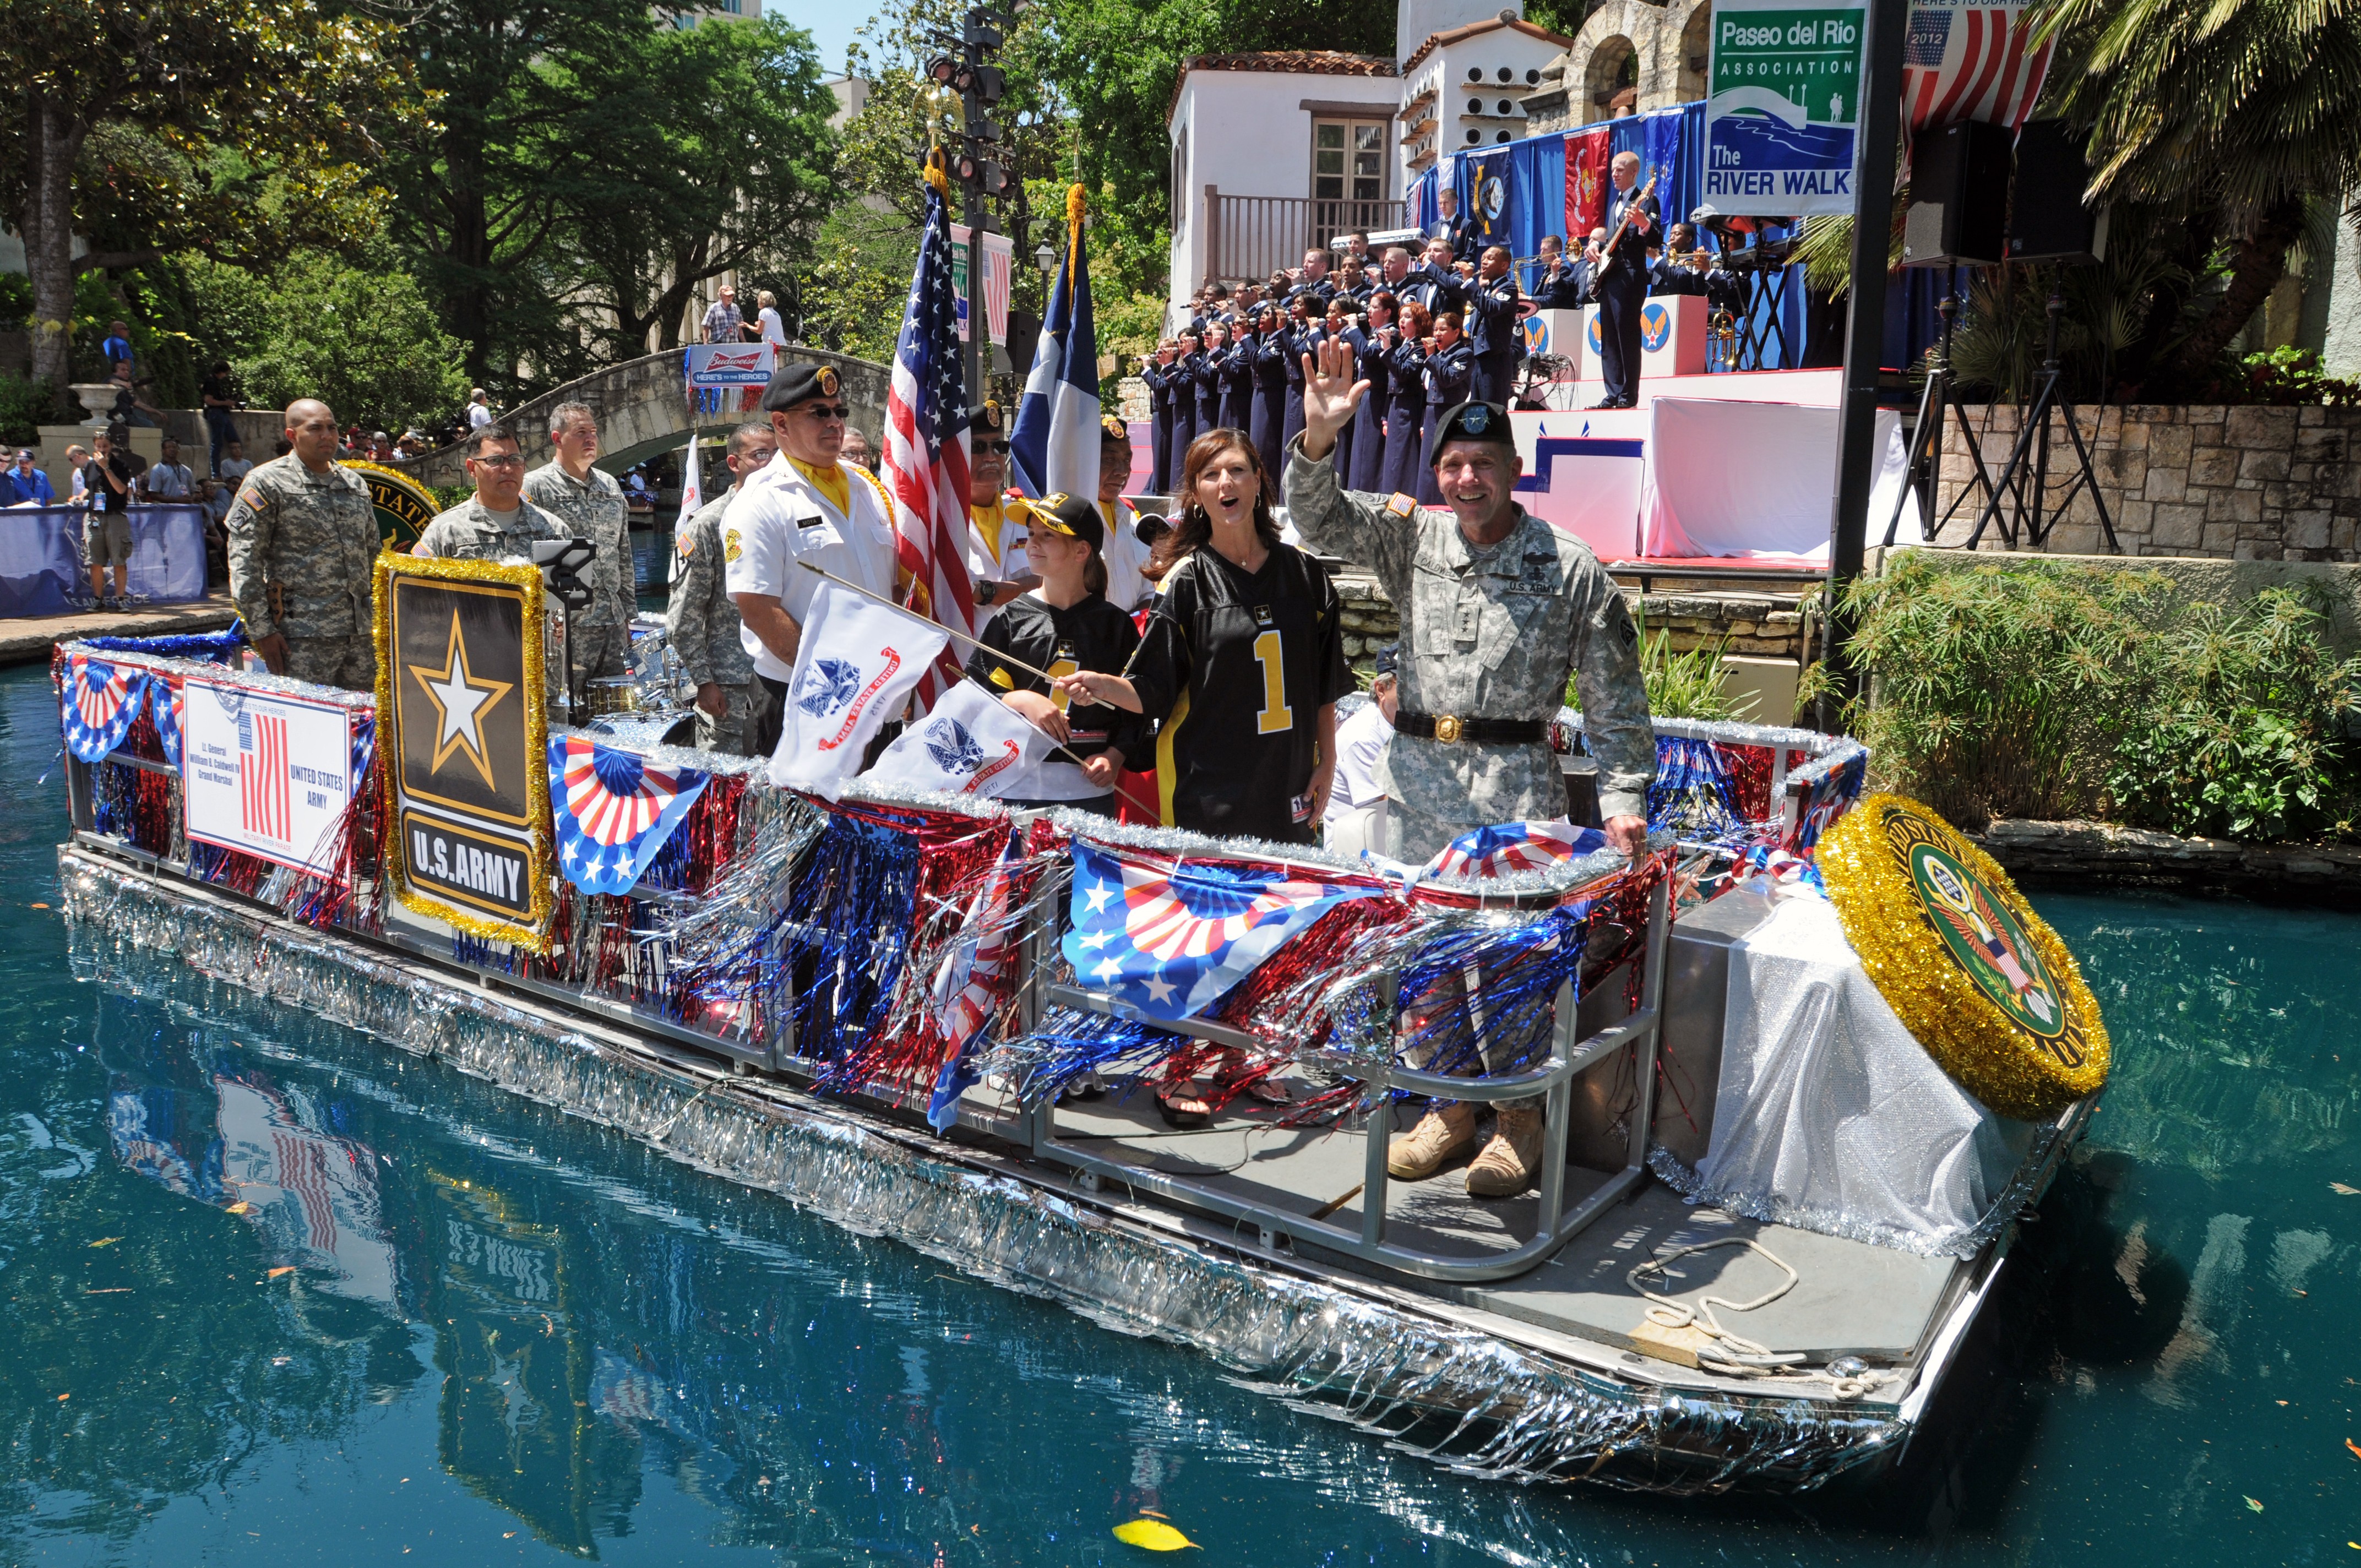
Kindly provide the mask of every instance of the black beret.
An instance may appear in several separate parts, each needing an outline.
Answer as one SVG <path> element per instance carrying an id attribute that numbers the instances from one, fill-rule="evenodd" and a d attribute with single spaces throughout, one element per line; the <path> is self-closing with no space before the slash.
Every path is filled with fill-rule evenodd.
<path id="1" fill-rule="evenodd" d="M 841 378 L 833 367 L 805 362 L 794 362 L 779 366 L 766 385 L 761 406 L 765 412 L 785 411 L 816 398 L 835 398 L 841 389 Z"/>
<path id="2" fill-rule="evenodd" d="M 1433 468 L 1444 444 L 1455 440 L 1494 444 L 1514 450 L 1514 441 L 1507 411 L 1500 404 L 1474 400 L 1460 403 L 1445 411 L 1435 426 L 1424 455 L 1424 466 Z"/>
<path id="3" fill-rule="evenodd" d="M 1104 549 L 1105 525 L 1094 503 L 1087 499 L 1057 491 L 1029 503 L 1036 522 L 1047 531 L 1084 541 L 1095 550 Z"/>
<path id="4" fill-rule="evenodd" d="M 988 401 L 967 410 L 971 432 L 996 435 L 1004 433 L 1005 425 L 1003 411 L 996 401 Z"/>

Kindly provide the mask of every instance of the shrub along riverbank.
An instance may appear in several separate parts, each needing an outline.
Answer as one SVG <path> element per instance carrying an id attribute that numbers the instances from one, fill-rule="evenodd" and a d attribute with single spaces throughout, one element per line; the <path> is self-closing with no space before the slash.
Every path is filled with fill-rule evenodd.
<path id="1" fill-rule="evenodd" d="M 2253 841 L 2361 838 L 2361 739 L 2351 733 L 2361 706 L 2361 657 L 2340 659 L 2329 641 L 2325 596 L 2313 585 L 2267 588 L 2234 607 L 2197 599 L 2158 572 L 2022 559 L 1964 570 L 1903 554 L 1847 590 L 1854 661 L 1868 675 L 1863 697 L 1846 709 L 1845 727 L 1871 745 L 1883 784 L 1925 800 L 1960 827 L 1978 830 L 1993 817 L 2087 818 L 2176 834 Z"/>

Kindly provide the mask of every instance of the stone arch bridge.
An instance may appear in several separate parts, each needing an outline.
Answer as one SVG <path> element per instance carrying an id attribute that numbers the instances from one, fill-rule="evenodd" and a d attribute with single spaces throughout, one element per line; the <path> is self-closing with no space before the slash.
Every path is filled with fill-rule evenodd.
<path id="1" fill-rule="evenodd" d="M 581 401 L 594 410 L 601 426 L 601 451 L 595 466 L 618 475 L 642 461 L 685 447 L 691 433 L 715 439 L 759 412 L 697 413 L 684 384 L 681 353 L 676 349 L 613 365 L 525 401 L 502 416 L 518 435 L 528 465 L 538 466 L 553 455 L 546 427 L 549 411 L 562 402 Z M 891 376 L 887 366 L 823 350 L 798 346 L 782 350 L 782 358 L 832 366 L 840 375 L 853 420 L 875 443 L 883 425 Z M 460 445 L 454 443 L 403 466 L 406 472 L 430 486 L 467 485 Z"/>

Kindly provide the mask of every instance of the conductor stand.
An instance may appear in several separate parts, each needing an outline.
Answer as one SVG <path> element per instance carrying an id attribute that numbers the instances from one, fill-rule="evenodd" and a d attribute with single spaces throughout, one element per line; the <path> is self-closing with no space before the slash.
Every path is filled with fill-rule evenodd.
<path id="1" fill-rule="evenodd" d="M 2122 553 L 2086 446 L 2079 432 L 2076 408 L 2062 391 L 2062 367 L 2058 349 L 2059 323 L 2064 308 L 2062 293 L 2055 283 L 2047 304 L 2047 338 L 2039 387 L 2009 458 L 1991 485 L 1988 504 L 1964 547 L 1974 551 L 1987 527 L 1998 519 L 2004 491 L 2016 496 L 2017 522 L 2023 529 L 2026 544 L 2042 547 L 2057 520 L 2063 516 L 2079 490 L 2087 486 L 2109 550 Z M 2080 465 L 2080 473 L 2045 521 L 2044 508 L 2050 444 L 2048 426 L 2052 410 L 2061 411 Z M 2003 522 L 2002 534 L 2012 548 L 2016 544 L 2015 529 Z"/>
<path id="2" fill-rule="evenodd" d="M 594 590 L 578 574 L 595 556 L 598 547 L 594 541 L 573 538 L 533 542 L 533 563 L 542 570 L 546 587 L 560 607 L 566 650 L 565 685 L 568 724 L 579 723 L 583 715 L 584 698 L 574 679 L 571 642 L 571 615 L 591 604 Z"/>
<path id="3" fill-rule="evenodd" d="M 1923 534 L 1928 541 L 1937 538 L 1960 505 L 1980 485 L 1988 499 L 1998 494 L 1982 460 L 1969 414 L 1953 383 L 1951 367 L 1952 336 L 1959 302 L 1956 291 L 1957 267 L 1949 268 L 1945 289 L 1937 307 L 1942 322 L 1939 347 L 1926 377 L 1905 468 L 1907 480 L 1899 492 L 1882 543 L 1886 548 L 1894 545 L 1907 499 L 1923 478 L 1931 481 L 1937 475 L 1942 446 L 1942 430 L 1947 411 L 1955 416 L 1968 438 L 1965 444 L 1973 467 L 1971 486 L 1961 492 Z M 1926 487 L 1921 515 L 1930 515 L 1937 486 L 1929 481 Z M 2004 535 L 2014 544 L 2014 532 L 2004 523 Z"/>

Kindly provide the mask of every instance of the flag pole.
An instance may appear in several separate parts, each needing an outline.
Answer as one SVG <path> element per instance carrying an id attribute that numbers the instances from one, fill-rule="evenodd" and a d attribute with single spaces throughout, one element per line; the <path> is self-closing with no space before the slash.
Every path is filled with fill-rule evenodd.
<path id="1" fill-rule="evenodd" d="M 1000 661 L 1052 685 L 1059 678 L 1019 660 L 1000 650 L 990 649 L 977 640 L 911 609 L 806 561 L 797 561 L 796 565 L 872 602 L 918 621 L 953 640 L 989 653 Z M 1119 772 L 1113 790 L 1138 807 L 1161 819 L 1160 810 L 1123 787 Z M 1016 716 L 1050 740 L 1053 747 L 1081 765 L 1087 761 L 1020 713 Z M 975 679 L 962 667 L 961 679 Z M 988 691 L 992 688 L 978 680 L 977 684 Z"/>

